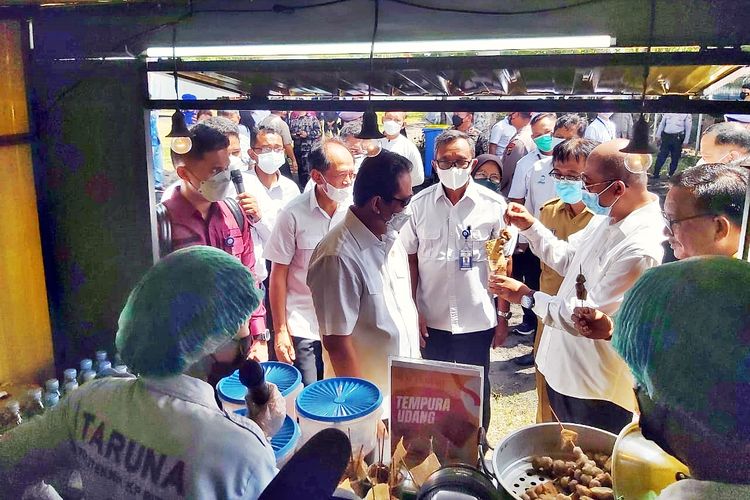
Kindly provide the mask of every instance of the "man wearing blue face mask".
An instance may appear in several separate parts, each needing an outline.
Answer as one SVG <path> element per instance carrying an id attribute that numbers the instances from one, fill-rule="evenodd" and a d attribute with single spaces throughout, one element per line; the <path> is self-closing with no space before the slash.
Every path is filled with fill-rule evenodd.
<path id="1" fill-rule="evenodd" d="M 510 278 L 493 276 L 489 288 L 502 298 L 531 308 L 546 326 L 536 357 L 537 367 L 546 378 L 550 405 L 561 420 L 589 425 L 616 433 L 630 421 L 637 405 L 632 391 L 633 381 L 626 365 L 606 341 L 588 339 L 580 335 L 571 317 L 575 307 L 592 304 L 609 315 L 616 311 L 625 293 L 644 271 L 661 263 L 663 256 L 664 227 L 658 197 L 648 192 L 646 175 L 631 173 L 625 165 L 627 154 L 619 152 L 627 145 L 627 140 L 619 139 L 598 145 L 587 157 L 583 180 L 582 202 L 596 215 L 585 229 L 571 236 L 568 242 L 560 240 L 531 215 L 525 207 L 513 203 L 509 206 L 506 217 L 528 240 L 531 248 L 547 264 L 565 278 L 555 296 L 531 288 Z M 577 299 L 576 286 L 579 274 L 585 278 L 586 299 Z"/>

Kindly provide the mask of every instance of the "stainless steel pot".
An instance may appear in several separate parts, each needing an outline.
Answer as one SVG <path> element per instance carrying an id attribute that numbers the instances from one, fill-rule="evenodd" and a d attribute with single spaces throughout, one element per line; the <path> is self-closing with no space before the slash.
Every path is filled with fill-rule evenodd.
<path id="1" fill-rule="evenodd" d="M 474 467 L 463 464 L 444 466 L 432 474 L 421 487 L 417 496 L 417 500 L 444 499 L 453 498 L 487 500 L 497 500 L 501 498 L 500 493 L 492 480 Z"/>

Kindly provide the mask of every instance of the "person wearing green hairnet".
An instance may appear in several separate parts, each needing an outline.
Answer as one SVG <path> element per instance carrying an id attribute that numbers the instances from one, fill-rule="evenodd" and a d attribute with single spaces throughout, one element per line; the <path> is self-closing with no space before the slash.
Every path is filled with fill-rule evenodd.
<path id="1" fill-rule="evenodd" d="M 188 375 L 202 360 L 233 340 L 261 301 L 252 272 L 234 257 L 216 248 L 195 246 L 172 253 L 150 269 L 132 291 L 120 316 L 116 345 L 122 359 L 138 376 L 130 378 L 107 378 L 90 381 L 40 416 L 22 424 L 0 438 L 0 498 L 20 498 L 27 486 L 66 470 L 80 470 L 85 498 L 127 498 L 256 499 L 277 472 L 273 451 L 266 437 L 266 430 L 251 420 L 226 412 L 217 405 L 212 386 L 199 378 Z M 271 404 L 284 400 L 273 385 Z"/>
<path id="2" fill-rule="evenodd" d="M 661 491 L 659 500 L 713 500 L 750 498 L 750 285 L 750 263 L 737 259 L 713 256 L 693 258 L 648 270 L 626 294 L 617 316 L 612 345 L 630 367 L 637 385 L 636 394 L 640 409 L 640 426 L 643 435 L 689 467 L 691 479 L 680 480 Z"/>

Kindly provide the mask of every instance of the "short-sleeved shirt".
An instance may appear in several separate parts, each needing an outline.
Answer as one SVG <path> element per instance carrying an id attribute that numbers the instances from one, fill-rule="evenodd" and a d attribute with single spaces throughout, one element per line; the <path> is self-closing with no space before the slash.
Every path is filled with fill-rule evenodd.
<path id="1" fill-rule="evenodd" d="M 416 195 L 411 203 L 413 214 L 409 222 L 401 231 L 401 239 L 408 254 L 416 254 L 418 259 L 419 275 L 417 299 L 418 307 L 429 327 L 458 334 L 484 331 L 497 325 L 497 315 L 493 295 L 487 290 L 490 272 L 485 245 L 489 239 L 497 238 L 502 230 L 507 228 L 514 236 L 505 248 L 505 255 L 512 255 L 517 235 L 515 228 L 506 226 L 503 218 L 507 205 L 502 196 L 470 180 L 464 195 L 455 206 L 447 198 L 442 184 L 435 184 Z M 466 244 L 472 252 L 472 269 L 460 270 L 459 255 Z M 464 230 L 469 232 L 468 240 L 461 235 Z"/>
<path id="2" fill-rule="evenodd" d="M 496 123 L 491 129 L 489 143 L 497 145 L 496 155 L 501 156 L 503 155 L 506 148 L 512 138 L 517 132 L 514 126 L 511 125 L 507 116 Z"/>
<path id="3" fill-rule="evenodd" d="M 273 114 L 268 114 L 260 123 L 259 127 L 264 127 L 276 129 L 281 133 L 283 144 L 285 146 L 293 144 L 290 129 L 288 125 L 280 116 Z"/>
<path id="4" fill-rule="evenodd" d="M 502 173 L 502 178 L 500 186 L 500 193 L 507 197 L 509 193 L 517 164 L 521 158 L 525 156 L 536 147 L 531 136 L 531 131 L 530 126 L 526 126 L 513 136 L 505 150 L 503 158 Z"/>
<path id="5" fill-rule="evenodd" d="M 289 330 L 294 337 L 320 341 L 319 329 L 311 293 L 306 281 L 310 258 L 315 248 L 331 228 L 343 220 L 351 202 L 339 203 L 332 217 L 319 206 L 315 189 L 298 196 L 283 209 L 279 214 L 265 250 L 264 257 L 273 262 L 289 266 L 287 277 L 286 320 Z"/>
<path id="6" fill-rule="evenodd" d="M 299 188 L 295 182 L 279 173 L 276 181 L 269 189 L 261 182 L 254 169 L 242 173 L 244 186 L 247 193 L 252 195 L 256 198 L 261 216 L 261 220 L 254 224 L 251 231 L 256 259 L 256 275 L 261 282 L 268 278 L 268 273 L 263 255 L 265 246 L 268 242 L 278 214 L 281 209 L 300 194 Z M 232 184 L 232 195 L 236 194 L 236 190 Z"/>
<path id="7" fill-rule="evenodd" d="M 512 179 L 508 197 L 514 199 L 525 199 L 528 193 L 529 180 L 532 171 L 536 163 L 548 157 L 542 154 L 538 149 L 535 148 L 518 161 Z"/>
<path id="8" fill-rule="evenodd" d="M 167 207 L 171 223 L 172 243 L 173 250 L 199 245 L 209 246 L 220 249 L 236 257 L 256 276 L 256 280 L 260 283 L 256 270 L 256 261 L 249 221 L 245 225 L 244 230 L 239 227 L 234 215 L 225 202 L 215 202 L 211 204 L 205 220 L 202 215 L 181 193 L 182 186 L 176 186 L 169 197 L 161 202 Z M 252 334 L 261 334 L 265 329 L 265 308 L 262 301 L 250 317 L 250 329 Z"/>
<path id="9" fill-rule="evenodd" d="M 81 472 L 85 497 L 95 499 L 155 498 L 218 499 L 256 499 L 277 473 L 273 451 L 262 430 L 252 420 L 221 410 L 216 403 L 213 387 L 199 379 L 184 375 L 164 378 L 106 378 L 89 382 L 61 400 L 58 405 L 5 435 L 0 443 L 0 474 L 43 474 L 57 471 L 62 462 Z"/>
<path id="10" fill-rule="evenodd" d="M 538 218 L 543 205 L 553 198 L 557 197 L 555 181 L 550 175 L 552 168 L 552 156 L 543 159 L 535 163 L 529 174 L 528 186 L 525 198 L 525 205 L 535 218 Z"/>
<path id="11" fill-rule="evenodd" d="M 592 140 L 601 143 L 615 139 L 617 136 L 617 132 L 615 124 L 610 120 L 597 116 L 587 127 L 584 134 L 584 138 Z"/>
<path id="12" fill-rule="evenodd" d="M 558 198 L 554 198 L 542 206 L 538 219 L 558 239 L 567 241 L 570 235 L 574 234 L 585 228 L 594 215 L 588 208 L 584 208 L 578 215 L 575 215 L 569 205 Z M 563 280 L 563 276 L 559 274 L 552 268 L 541 261 L 540 291 L 554 296 L 558 291 Z"/>
<path id="13" fill-rule="evenodd" d="M 307 282 L 311 292 L 321 335 L 350 335 L 363 376 L 377 385 L 383 394 L 384 407 L 388 406 L 389 396 L 388 373 L 388 356 L 420 358 L 417 312 L 412 297 L 410 276 L 407 255 L 401 242 L 396 235 L 378 239 L 349 208 L 343 222 L 333 227 L 321 241 L 310 259 Z M 325 377 L 335 376 L 332 363 L 325 363 Z"/>
<path id="14" fill-rule="evenodd" d="M 406 158 L 411 162 L 413 167 L 411 172 L 412 186 L 420 186 L 424 181 L 424 169 L 421 154 L 415 144 L 409 139 L 400 134 L 395 139 L 391 140 L 387 138 L 381 139 L 381 147 L 386 150 L 396 153 Z"/>

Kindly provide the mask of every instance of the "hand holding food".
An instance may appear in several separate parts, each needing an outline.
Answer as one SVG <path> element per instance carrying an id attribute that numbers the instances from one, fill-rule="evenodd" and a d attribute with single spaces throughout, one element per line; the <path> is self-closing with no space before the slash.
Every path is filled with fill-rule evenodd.
<path id="1" fill-rule="evenodd" d="M 503 229 L 498 238 L 490 239 L 485 242 L 485 247 L 490 270 L 494 273 L 507 274 L 507 259 L 504 252 L 505 246 L 511 239 L 512 237 L 510 233 L 507 229 Z"/>
<path id="2" fill-rule="evenodd" d="M 610 317 L 599 310 L 587 307 L 576 307 L 571 318 L 576 329 L 581 335 L 587 338 L 597 340 L 606 340 L 611 339 L 614 328 L 613 320 Z"/>
<path id="3" fill-rule="evenodd" d="M 504 219 L 506 222 L 515 226 L 522 231 L 528 229 L 534 224 L 535 219 L 527 209 L 525 206 L 514 202 L 509 203 Z"/>

